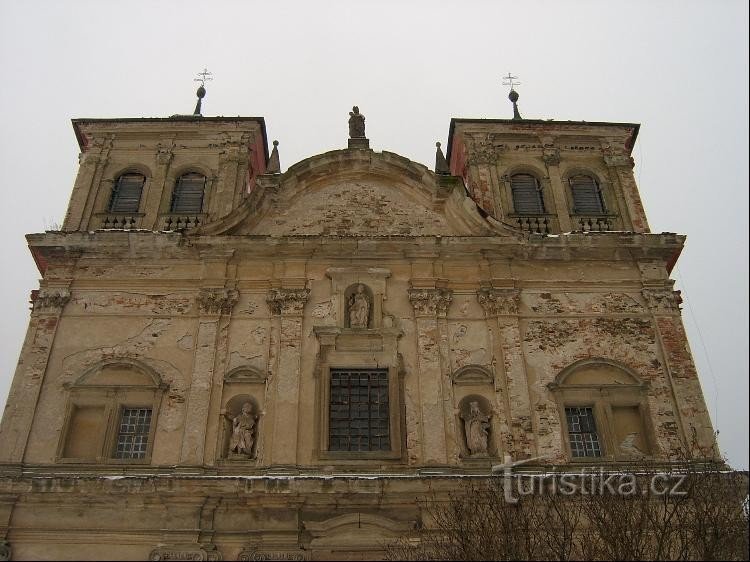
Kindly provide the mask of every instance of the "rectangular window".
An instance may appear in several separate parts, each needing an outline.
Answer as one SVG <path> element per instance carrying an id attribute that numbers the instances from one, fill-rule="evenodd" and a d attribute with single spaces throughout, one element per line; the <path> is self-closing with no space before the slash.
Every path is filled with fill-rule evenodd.
<path id="1" fill-rule="evenodd" d="M 122 411 L 117 438 L 115 454 L 115 458 L 124 459 L 141 459 L 145 458 L 147 450 L 152 411 L 150 408 L 124 408 Z"/>
<path id="2" fill-rule="evenodd" d="M 330 381 L 329 428 L 329 450 L 358 452 L 375 451 L 387 451 L 391 449 L 389 425 L 389 390 L 387 369 L 332 369 Z"/>
<path id="3" fill-rule="evenodd" d="M 601 450 L 599 438 L 596 428 L 593 410 L 593 407 L 567 407 L 565 411 L 568 428 L 571 452 L 573 457 L 601 457 Z"/>

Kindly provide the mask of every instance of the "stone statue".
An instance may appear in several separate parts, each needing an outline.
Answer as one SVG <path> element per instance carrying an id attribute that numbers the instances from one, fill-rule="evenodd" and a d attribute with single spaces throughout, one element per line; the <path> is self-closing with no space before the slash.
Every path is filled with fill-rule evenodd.
<path id="1" fill-rule="evenodd" d="M 350 138 L 365 138 L 365 117 L 359 111 L 359 107 L 354 106 L 352 111 L 349 113 L 350 117 L 348 122 L 349 126 L 349 134 Z"/>
<path id="2" fill-rule="evenodd" d="M 461 417 L 464 421 L 466 443 L 471 456 L 487 456 L 488 452 L 488 438 L 489 422 L 490 416 L 485 414 L 480 410 L 478 401 L 471 401 L 469 404 L 470 408 L 468 413 L 461 413 Z"/>
<path id="3" fill-rule="evenodd" d="M 370 304 L 368 296 L 365 291 L 365 287 L 361 284 L 359 284 L 355 292 L 349 299 L 349 322 L 351 328 L 367 328 L 368 326 Z"/>
<path id="4" fill-rule="evenodd" d="M 255 432 L 256 418 L 253 412 L 253 405 L 249 402 L 245 402 L 242 406 L 241 412 L 237 415 L 233 417 L 227 416 L 232 422 L 232 434 L 230 440 L 229 453 L 242 455 L 251 456 L 255 438 L 254 439 Z"/>

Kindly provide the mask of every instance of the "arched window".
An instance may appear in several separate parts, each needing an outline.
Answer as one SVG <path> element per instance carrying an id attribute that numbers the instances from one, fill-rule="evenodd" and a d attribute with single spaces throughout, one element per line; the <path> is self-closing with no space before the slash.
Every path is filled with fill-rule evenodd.
<path id="1" fill-rule="evenodd" d="M 620 461 L 651 456 L 656 449 L 646 400 L 647 385 L 622 366 L 605 359 L 590 359 L 577 362 L 562 371 L 548 387 L 556 397 L 560 411 L 562 436 L 571 459 L 603 458 Z"/>
<path id="2" fill-rule="evenodd" d="M 544 214 L 545 210 L 541 187 L 537 178 L 529 174 L 516 174 L 511 177 L 511 187 L 513 203 L 515 213 L 522 214 Z"/>
<path id="3" fill-rule="evenodd" d="M 139 209 L 141 196 L 145 181 L 145 177 L 141 174 L 135 173 L 125 173 L 118 177 L 114 186 L 109 206 L 109 211 L 113 213 L 137 213 Z"/>
<path id="4" fill-rule="evenodd" d="M 606 210 L 600 187 L 594 178 L 588 175 L 577 175 L 569 178 L 573 201 L 573 212 L 576 214 L 605 214 Z"/>
<path id="5" fill-rule="evenodd" d="M 206 180 L 205 176 L 197 173 L 187 173 L 178 178 L 173 193 L 170 211 L 174 213 L 184 213 L 193 214 L 202 212 L 204 191 Z"/>

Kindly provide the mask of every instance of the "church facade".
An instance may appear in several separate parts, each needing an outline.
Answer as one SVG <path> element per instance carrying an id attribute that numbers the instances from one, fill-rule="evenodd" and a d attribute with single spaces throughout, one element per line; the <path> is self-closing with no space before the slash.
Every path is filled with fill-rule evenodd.
<path id="1" fill-rule="evenodd" d="M 72 124 L 81 149 L 79 169 L 62 230 L 26 236 L 42 278 L 0 429 L 0 554 L 7 559 L 295 560 L 378 558 L 386 543 L 424 524 L 418 497 L 454 490 L 464 478 L 489 478 L 492 464 L 529 459 L 528 468 L 618 466 L 640 460 L 666 463 L 713 448 L 714 436 L 681 320 L 680 299 L 669 276 L 686 237 L 650 231 L 632 171 L 637 124 L 526 120 L 452 119 L 445 156 L 438 145 L 435 171 L 396 154 L 370 150 L 361 113 L 353 108 L 347 148 L 312 156 L 280 172 L 277 142 L 269 155 L 264 119 L 190 116 L 131 119 L 75 119 Z"/>

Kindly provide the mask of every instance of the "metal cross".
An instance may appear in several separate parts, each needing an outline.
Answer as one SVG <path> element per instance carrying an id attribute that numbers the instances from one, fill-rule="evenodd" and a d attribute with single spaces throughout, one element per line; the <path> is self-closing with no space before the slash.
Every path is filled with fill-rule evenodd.
<path id="1" fill-rule="evenodd" d="M 510 72 L 509 72 L 507 76 L 502 77 L 503 81 L 503 85 L 509 85 L 511 88 L 511 90 L 514 90 L 514 85 L 519 85 L 522 83 L 514 81 L 518 79 L 518 77 L 516 76 L 512 76 Z"/>
<path id="2" fill-rule="evenodd" d="M 212 75 L 212 73 L 207 71 L 207 68 L 204 67 L 204 69 L 201 73 L 197 73 L 198 77 L 193 80 L 201 82 L 202 87 L 203 86 L 205 85 L 205 81 L 209 81 L 213 80 Z"/>

